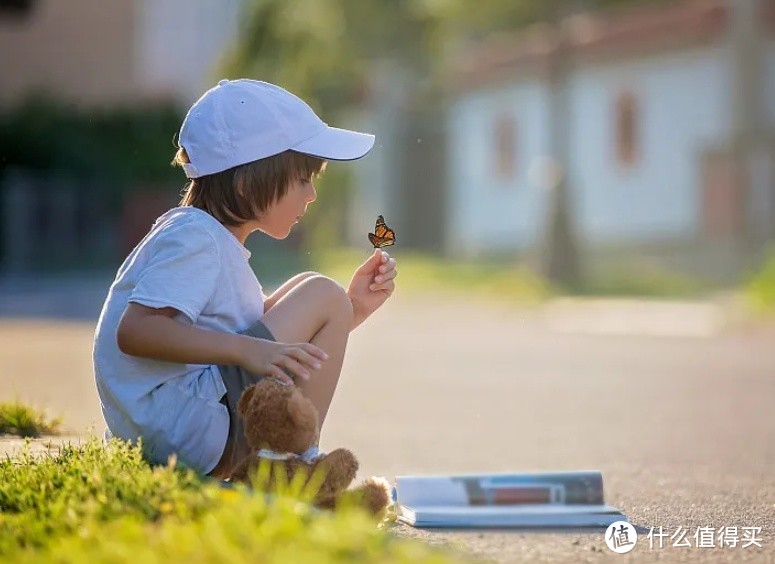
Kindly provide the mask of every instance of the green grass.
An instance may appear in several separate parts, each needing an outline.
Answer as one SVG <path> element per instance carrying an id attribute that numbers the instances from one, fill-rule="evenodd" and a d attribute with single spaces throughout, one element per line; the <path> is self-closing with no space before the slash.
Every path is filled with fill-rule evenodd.
<path id="1" fill-rule="evenodd" d="M 389 252 L 397 259 L 399 274 L 396 287 L 401 294 L 429 294 L 476 299 L 488 299 L 520 305 L 534 305 L 559 295 L 590 297 L 694 298 L 717 289 L 709 282 L 693 276 L 631 257 L 590 267 L 585 274 L 582 287 L 571 289 L 560 287 L 551 283 L 525 264 L 510 258 L 466 260 L 445 258 L 415 251 L 405 251 L 399 248 L 388 248 Z M 294 274 L 304 270 L 315 270 L 333 278 L 346 287 L 356 267 L 371 255 L 372 249 L 331 248 L 297 255 L 288 254 L 282 259 L 270 252 L 258 254 L 258 275 L 271 289 Z M 280 273 L 274 279 L 268 275 Z"/>
<path id="2" fill-rule="evenodd" d="M 319 512 L 303 501 L 305 495 L 289 486 L 271 496 L 254 493 L 243 487 L 228 489 L 173 464 L 152 468 L 142 458 L 140 449 L 114 439 L 106 445 L 93 438 L 82 446 L 65 445 L 58 455 L 35 456 L 26 451 L 0 461 L 0 561 L 27 562 L 231 562 L 393 562 L 420 563 L 460 561 L 455 556 L 415 541 L 396 538 L 359 510 L 347 507 L 335 513 Z"/>
<path id="3" fill-rule="evenodd" d="M 491 298 L 531 304 L 543 301 L 555 292 L 550 285 L 526 267 L 520 265 L 481 261 L 452 261 L 420 253 L 388 249 L 397 260 L 399 275 L 396 281 L 401 292 L 442 294 L 447 293 L 456 294 L 465 293 L 468 297 Z M 366 260 L 373 251 L 359 251 L 348 249 L 340 249 L 314 254 L 312 268 L 333 278 L 346 287 L 356 267 Z"/>
<path id="4" fill-rule="evenodd" d="M 48 419 L 44 413 L 31 407 L 26 406 L 16 400 L 11 402 L 0 402 L 0 434 L 7 434 L 18 435 L 24 437 L 37 437 L 41 435 L 48 435 L 59 434 L 60 419 Z"/>
<path id="5" fill-rule="evenodd" d="M 440 294 L 462 294 L 474 298 L 490 298 L 521 304 L 535 304 L 557 295 L 666 297 L 687 297 L 696 296 L 707 290 L 707 284 L 690 276 L 649 265 L 632 263 L 625 267 L 609 267 L 587 275 L 582 288 L 573 290 L 557 287 L 526 266 L 505 260 L 451 260 L 420 253 L 391 250 L 398 262 L 399 276 L 397 283 L 401 292 L 422 292 Z M 312 268 L 332 277 L 344 285 L 348 283 L 354 269 L 368 257 L 371 252 L 340 249 L 314 254 Z"/>
<path id="6" fill-rule="evenodd" d="M 752 278 L 745 288 L 745 292 L 749 302 L 756 311 L 761 313 L 770 314 L 775 313 L 775 247 L 769 253 L 761 268 Z"/>
<path id="7" fill-rule="evenodd" d="M 626 267 L 610 268 L 589 277 L 585 282 L 584 287 L 576 293 L 586 296 L 629 296 L 659 298 L 693 297 L 699 295 L 708 290 L 708 284 L 703 282 L 698 279 L 681 273 L 668 271 L 667 269 L 644 265 L 632 264 Z"/>

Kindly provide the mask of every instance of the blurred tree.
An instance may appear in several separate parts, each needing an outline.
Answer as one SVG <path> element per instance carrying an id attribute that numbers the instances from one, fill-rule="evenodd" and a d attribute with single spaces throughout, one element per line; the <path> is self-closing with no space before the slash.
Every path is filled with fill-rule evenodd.
<path id="1" fill-rule="evenodd" d="M 226 54 L 222 70 L 227 77 L 254 76 L 278 83 L 302 96 L 314 106 L 324 106 L 328 112 L 346 107 L 359 97 L 367 81 L 369 64 L 377 59 L 393 59 L 408 67 L 433 75 L 443 70 L 448 60 L 444 55 L 450 45 L 462 40 L 481 39 L 499 33 L 512 32 L 531 23 L 550 21 L 555 11 L 546 0 L 490 0 L 478 3 L 473 10 L 470 0 L 329 0 L 252 0 L 246 4 L 241 31 L 231 51 Z M 556 0 L 566 13 L 635 4 L 670 2 L 675 0 Z"/>
<path id="2" fill-rule="evenodd" d="M 226 55 L 222 69 L 227 77 L 252 76 L 280 84 L 301 96 L 317 109 L 325 108 L 325 116 L 350 107 L 361 98 L 371 79 L 368 73 L 376 60 L 389 59 L 408 76 L 421 78 L 402 85 L 416 110 L 437 105 L 445 71 L 454 58 L 455 48 L 496 34 L 513 32 L 530 24 L 542 22 L 556 24 L 559 18 L 578 12 L 636 4 L 668 3 L 676 0 L 489 0 L 472 5 L 471 0 L 311 0 L 254 0 L 247 4 L 240 35 L 232 50 Z M 544 271 L 549 278 L 569 286 L 579 285 L 579 271 L 571 220 L 572 210 L 566 176 L 562 175 L 560 185 L 554 190 L 547 220 Z M 555 160 L 563 165 L 564 51 L 560 40 L 554 63 L 551 135 Z M 327 189 L 329 199 L 335 191 Z"/>
<path id="3" fill-rule="evenodd" d="M 567 288 L 578 289 L 581 284 L 581 276 L 578 245 L 574 230 L 570 184 L 571 180 L 567 174 L 569 159 L 568 133 L 567 129 L 569 108 L 567 92 L 567 79 L 569 62 L 567 38 L 559 21 L 568 15 L 569 3 L 563 0 L 545 0 L 544 7 L 546 18 L 557 29 L 555 45 L 552 51 L 549 78 L 549 149 L 559 171 L 554 183 L 549 188 L 548 214 L 545 224 L 542 258 L 542 273 L 550 280 Z"/>

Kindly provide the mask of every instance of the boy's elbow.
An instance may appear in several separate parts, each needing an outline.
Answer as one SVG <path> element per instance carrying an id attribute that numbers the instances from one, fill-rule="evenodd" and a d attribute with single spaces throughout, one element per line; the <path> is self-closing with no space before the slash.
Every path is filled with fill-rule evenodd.
<path id="1" fill-rule="evenodd" d="M 143 356 L 143 349 L 144 337 L 148 332 L 146 321 L 148 314 L 144 308 L 130 303 L 121 318 L 116 333 L 116 339 L 117 345 L 120 351 L 125 354 L 135 356 Z"/>
<path id="2" fill-rule="evenodd" d="M 158 309 L 150 308 L 134 303 L 129 303 L 121 318 L 116 333 L 117 346 L 122 353 L 133 356 L 147 356 L 149 349 L 155 349 L 154 335 L 160 334 L 157 324 L 159 318 L 171 318 L 179 313 L 173 308 L 162 308 Z"/>
<path id="3" fill-rule="evenodd" d="M 131 323 L 127 322 L 126 318 L 123 316 L 117 329 L 116 338 L 117 346 L 122 353 L 129 355 L 136 355 L 137 351 L 136 346 L 136 339 L 134 339 Z"/>

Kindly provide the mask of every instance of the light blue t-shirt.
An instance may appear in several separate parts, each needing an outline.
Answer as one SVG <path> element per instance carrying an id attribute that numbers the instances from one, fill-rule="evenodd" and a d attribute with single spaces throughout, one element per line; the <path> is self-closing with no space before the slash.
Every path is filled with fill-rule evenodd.
<path id="1" fill-rule="evenodd" d="M 164 463 L 172 452 L 186 465 L 207 474 L 217 465 L 224 448 L 229 428 L 229 413 L 220 400 L 226 391 L 217 366 L 179 364 L 126 355 L 117 347 L 117 329 L 122 315 L 129 301 L 155 308 L 171 307 L 181 311 L 176 320 L 207 330 L 236 333 L 247 328 L 263 317 L 264 299 L 262 288 L 249 264 L 250 253 L 231 232 L 205 211 L 191 207 L 178 207 L 162 215 L 121 266 L 107 296 L 96 329 L 93 356 L 96 383 L 108 429 L 107 434 L 134 441 L 141 437 L 146 456 L 153 462 Z"/>

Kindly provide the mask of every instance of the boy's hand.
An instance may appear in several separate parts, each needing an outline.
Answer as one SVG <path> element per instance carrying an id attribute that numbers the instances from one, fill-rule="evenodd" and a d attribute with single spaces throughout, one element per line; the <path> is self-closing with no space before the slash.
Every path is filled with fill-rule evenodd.
<path id="1" fill-rule="evenodd" d="M 393 292 L 395 288 L 395 278 L 397 274 L 396 261 L 386 252 L 376 248 L 374 254 L 356 270 L 347 291 L 353 306 L 354 316 L 353 328 L 357 326 L 382 305 Z"/>
<path id="2" fill-rule="evenodd" d="M 321 349 L 310 343 L 300 343 L 296 344 L 278 343 L 269 340 L 246 337 L 242 349 L 239 364 L 245 369 L 255 374 L 274 377 L 286 384 L 294 384 L 294 376 L 306 380 L 310 378 L 312 372 L 321 368 L 323 362 L 328 359 L 328 355 Z"/>

